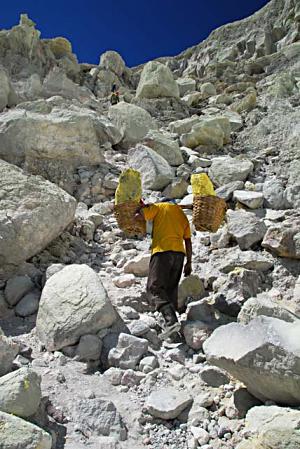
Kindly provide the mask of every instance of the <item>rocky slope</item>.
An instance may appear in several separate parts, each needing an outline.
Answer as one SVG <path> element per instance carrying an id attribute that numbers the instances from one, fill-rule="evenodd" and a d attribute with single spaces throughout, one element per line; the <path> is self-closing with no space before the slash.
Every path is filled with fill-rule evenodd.
<path id="1" fill-rule="evenodd" d="M 19 25 L 0 32 L 0 416 L 0 445 L 2 449 L 161 448 L 186 449 L 296 449 L 300 444 L 299 424 L 300 414 L 300 213 L 300 2 L 273 0 L 253 16 L 215 30 L 205 41 L 173 58 L 166 57 L 129 70 L 120 55 L 112 51 L 102 54 L 98 66 L 79 64 L 70 43 L 62 37 L 44 40 L 28 16 L 22 14 Z M 159 337 L 162 324 L 160 315 L 152 312 L 144 293 L 148 266 L 150 237 L 128 239 L 118 227 L 111 208 L 120 171 L 130 166 L 141 170 L 145 200 L 155 201 L 168 197 L 181 204 L 191 204 L 190 174 L 207 172 L 219 194 L 229 204 L 224 225 L 214 234 L 193 231 L 193 275 L 181 281 L 179 295 L 185 344 L 162 343 Z M 109 92 L 113 82 L 120 86 L 121 103 L 109 107 Z"/>

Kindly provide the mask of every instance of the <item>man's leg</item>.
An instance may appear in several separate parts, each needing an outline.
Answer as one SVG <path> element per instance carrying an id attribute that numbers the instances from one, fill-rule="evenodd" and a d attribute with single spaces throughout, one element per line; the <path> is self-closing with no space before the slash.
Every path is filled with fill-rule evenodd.
<path id="1" fill-rule="evenodd" d="M 182 273 L 184 262 L 184 254 L 179 252 L 174 252 L 173 255 L 172 267 L 172 271 L 169 282 L 167 292 L 169 301 L 173 306 L 176 311 L 178 311 L 178 287 Z"/>
<path id="2" fill-rule="evenodd" d="M 178 322 L 174 308 L 170 301 L 168 293 L 170 280 L 173 275 L 173 261 L 172 252 L 155 253 L 151 258 L 149 266 L 149 272 L 147 284 L 147 290 L 150 294 L 157 310 L 161 312 L 166 322 L 167 326 L 171 326 Z"/>

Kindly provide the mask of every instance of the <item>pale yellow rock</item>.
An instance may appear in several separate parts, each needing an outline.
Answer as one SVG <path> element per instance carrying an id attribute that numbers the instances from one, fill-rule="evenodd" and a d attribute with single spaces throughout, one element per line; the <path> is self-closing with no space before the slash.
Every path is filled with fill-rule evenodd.
<path id="1" fill-rule="evenodd" d="M 60 58 L 68 54 L 72 54 L 72 46 L 70 42 L 66 39 L 62 37 L 56 37 L 56 38 L 49 40 L 49 45 L 51 50 L 56 58 Z"/>
<path id="2" fill-rule="evenodd" d="M 243 99 L 236 102 L 231 105 L 231 109 L 236 112 L 240 113 L 245 112 L 249 112 L 256 107 L 257 101 L 257 97 L 256 92 L 251 92 L 243 98 Z"/>

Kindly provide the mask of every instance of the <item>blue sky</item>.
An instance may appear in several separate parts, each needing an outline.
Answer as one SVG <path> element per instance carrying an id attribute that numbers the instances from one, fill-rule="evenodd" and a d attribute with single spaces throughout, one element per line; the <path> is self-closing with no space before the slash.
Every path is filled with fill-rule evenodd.
<path id="1" fill-rule="evenodd" d="M 169 56 L 178 54 L 183 50 L 198 43 L 207 37 L 211 31 L 219 26 L 248 16 L 269 2 L 266 0 L 91 0 L 3 0 L 1 5 L 0 28 L 8 29 L 18 23 L 20 13 L 25 12 L 35 21 L 44 38 L 63 36 L 70 40 L 80 62 L 86 62 L 98 64 L 100 54 L 109 49 L 117 50 L 123 57 L 128 67 L 145 62 L 160 56 Z"/>

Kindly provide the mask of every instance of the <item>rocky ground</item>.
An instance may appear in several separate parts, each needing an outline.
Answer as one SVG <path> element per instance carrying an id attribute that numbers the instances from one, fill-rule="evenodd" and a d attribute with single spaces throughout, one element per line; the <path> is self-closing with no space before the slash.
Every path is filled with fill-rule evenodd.
<path id="1" fill-rule="evenodd" d="M 0 447 L 4 449 L 133 449 L 197 449 L 295 449 L 300 446 L 299 422 L 300 418 L 300 154 L 299 150 L 300 86 L 300 7 L 296 1 L 273 0 L 250 18 L 217 29 L 202 43 L 173 58 L 163 58 L 129 70 L 118 53 L 110 51 L 102 55 L 98 66 L 79 64 L 66 38 L 42 39 L 32 20 L 23 15 L 18 26 L 0 32 L 0 335 Z M 167 343 L 159 338 L 163 325 L 161 316 L 151 310 L 145 292 L 150 250 L 150 224 L 147 237 L 128 238 L 118 227 L 111 207 L 120 172 L 129 166 L 141 171 L 145 201 L 155 202 L 167 197 L 182 205 L 193 202 L 190 179 L 192 173 L 208 173 L 218 195 L 226 200 L 228 206 L 225 222 L 216 234 L 195 231 L 190 211 L 186 211 L 193 230 L 193 275 L 181 281 L 179 290 L 180 314 L 185 343 Z M 112 82 L 120 85 L 121 103 L 109 107 L 109 95 Z"/>

